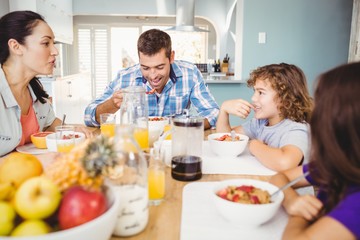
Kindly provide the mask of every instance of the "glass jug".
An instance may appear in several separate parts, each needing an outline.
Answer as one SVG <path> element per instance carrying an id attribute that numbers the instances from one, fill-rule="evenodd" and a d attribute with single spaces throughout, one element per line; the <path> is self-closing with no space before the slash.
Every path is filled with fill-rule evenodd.
<path id="1" fill-rule="evenodd" d="M 145 92 L 145 88 L 138 86 L 129 86 L 123 90 L 123 101 L 121 105 L 120 112 L 120 124 L 132 124 L 135 126 L 134 133 L 134 137 L 136 141 L 139 145 L 142 150 L 149 148 L 149 143 L 148 120 L 148 106 Z"/>
<path id="2" fill-rule="evenodd" d="M 132 236 L 144 230 L 148 222 L 149 213 L 148 210 L 148 187 L 147 164 L 143 154 L 133 137 L 133 125 L 120 125 L 122 126 L 117 126 L 116 131 L 114 147 L 116 153 L 117 163 L 117 167 L 110 173 L 108 178 L 109 184 L 113 186 L 116 195 L 118 194 L 120 201 L 119 211 L 116 225 L 113 234 L 119 236 Z"/>
<path id="3" fill-rule="evenodd" d="M 172 118 L 172 149 L 171 172 L 172 177 L 177 180 L 184 181 L 191 181 L 200 179 L 202 176 L 202 147 L 204 136 L 204 118 L 197 116 L 193 117 L 189 116 L 188 111 L 184 111 L 184 115 L 178 115 Z"/>

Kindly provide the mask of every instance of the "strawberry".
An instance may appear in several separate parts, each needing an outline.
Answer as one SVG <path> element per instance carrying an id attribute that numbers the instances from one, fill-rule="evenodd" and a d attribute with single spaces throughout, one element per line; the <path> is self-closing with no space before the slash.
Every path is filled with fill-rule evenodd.
<path id="1" fill-rule="evenodd" d="M 239 190 L 249 193 L 255 188 L 253 186 L 249 186 L 243 185 L 235 188 L 237 189 L 235 190 Z"/>
<path id="2" fill-rule="evenodd" d="M 251 203 L 256 204 L 260 204 L 260 202 L 257 196 L 255 195 L 251 195 L 251 199 L 250 197 Z"/>
<path id="3" fill-rule="evenodd" d="M 223 190 L 219 190 L 217 193 L 218 196 L 224 199 L 227 199 L 226 195 L 227 197 L 227 190 L 225 189 L 221 189 Z"/>

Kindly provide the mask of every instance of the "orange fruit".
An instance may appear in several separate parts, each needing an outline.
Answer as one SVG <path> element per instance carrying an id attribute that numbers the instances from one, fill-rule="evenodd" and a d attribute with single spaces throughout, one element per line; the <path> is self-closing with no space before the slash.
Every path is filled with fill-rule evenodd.
<path id="1" fill-rule="evenodd" d="M 46 136 L 53 133 L 54 132 L 39 132 L 35 133 L 30 136 L 31 138 L 32 143 L 36 146 L 35 147 L 42 149 L 46 149 L 47 147 L 46 140 Z"/>
<path id="2" fill-rule="evenodd" d="M 43 172 L 43 168 L 41 163 L 39 159 L 33 155 L 29 154 L 16 152 L 13 152 L 5 156 L 3 160 L 0 164 L 0 183 L 12 182 L 16 188 L 20 186 L 25 180 L 32 177 L 41 175 Z"/>

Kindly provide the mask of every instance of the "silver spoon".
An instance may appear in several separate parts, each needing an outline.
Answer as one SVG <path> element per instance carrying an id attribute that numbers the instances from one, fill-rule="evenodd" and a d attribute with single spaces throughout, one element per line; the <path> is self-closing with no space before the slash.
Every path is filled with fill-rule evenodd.
<path id="1" fill-rule="evenodd" d="M 307 172 L 302 175 L 296 178 L 283 186 L 273 193 L 272 193 L 270 197 L 271 199 L 272 201 L 273 199 L 277 194 L 286 189 L 292 186 L 304 178 L 309 175 L 309 172 Z"/>

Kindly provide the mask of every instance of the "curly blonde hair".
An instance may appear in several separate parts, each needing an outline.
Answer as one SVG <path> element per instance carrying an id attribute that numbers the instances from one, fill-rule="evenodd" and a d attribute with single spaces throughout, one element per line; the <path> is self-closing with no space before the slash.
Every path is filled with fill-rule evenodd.
<path id="1" fill-rule="evenodd" d="M 257 80 L 266 80 L 270 83 L 272 88 L 277 92 L 276 96 L 280 101 L 279 109 L 282 117 L 298 122 L 309 122 L 313 107 L 313 99 L 310 97 L 305 76 L 301 69 L 294 65 L 283 63 L 278 64 L 273 64 L 260 67 L 251 72 L 250 77 L 246 84 L 250 87 L 254 87 Z"/>

